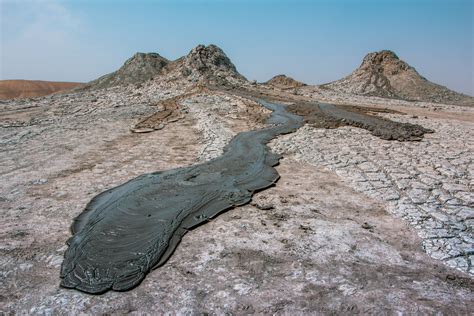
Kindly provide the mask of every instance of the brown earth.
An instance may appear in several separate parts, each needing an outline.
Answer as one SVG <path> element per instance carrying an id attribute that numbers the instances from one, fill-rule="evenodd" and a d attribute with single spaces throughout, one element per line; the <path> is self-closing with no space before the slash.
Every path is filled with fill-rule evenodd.
<path id="1" fill-rule="evenodd" d="M 55 82 L 51 81 L 29 80 L 0 80 L 0 100 L 12 99 L 19 98 L 28 98 L 44 96 L 55 93 L 59 93 L 64 92 L 82 85 L 82 83 L 74 82 Z"/>

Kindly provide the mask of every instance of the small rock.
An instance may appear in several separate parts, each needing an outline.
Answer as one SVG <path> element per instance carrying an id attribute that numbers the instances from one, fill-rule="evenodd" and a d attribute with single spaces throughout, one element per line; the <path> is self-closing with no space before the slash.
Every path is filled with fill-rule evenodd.
<path id="1" fill-rule="evenodd" d="M 36 185 L 40 185 L 44 184 L 48 182 L 48 180 L 43 178 L 39 178 L 41 179 L 38 179 L 31 181 L 31 184 Z"/>
<path id="2" fill-rule="evenodd" d="M 365 223 L 360 226 L 364 229 L 371 230 L 376 226 L 374 226 L 366 222 L 363 222 Z"/>
<path id="3" fill-rule="evenodd" d="M 254 203 L 256 204 L 252 204 L 252 205 L 261 210 L 270 210 L 274 209 L 274 206 L 271 204 L 262 204 Z"/>

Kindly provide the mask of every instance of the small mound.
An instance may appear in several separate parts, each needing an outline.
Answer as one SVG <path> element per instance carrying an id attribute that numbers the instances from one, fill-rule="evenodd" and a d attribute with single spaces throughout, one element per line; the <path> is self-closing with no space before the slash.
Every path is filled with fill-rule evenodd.
<path id="1" fill-rule="evenodd" d="M 304 86 L 306 86 L 307 85 L 303 83 L 285 75 L 281 74 L 273 77 L 269 81 L 265 82 L 265 84 L 274 86 L 280 88 L 284 89 L 287 88 L 296 88 Z"/>

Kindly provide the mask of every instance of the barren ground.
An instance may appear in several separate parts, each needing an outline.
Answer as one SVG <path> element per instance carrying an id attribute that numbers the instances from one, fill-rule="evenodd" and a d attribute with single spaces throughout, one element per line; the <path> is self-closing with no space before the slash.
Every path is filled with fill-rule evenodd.
<path id="1" fill-rule="evenodd" d="M 181 313 L 289 313 L 300 312 L 381 314 L 391 312 L 461 314 L 472 314 L 474 282 L 472 275 L 473 181 L 473 109 L 439 105 L 400 103 L 375 99 L 326 96 L 325 101 L 387 107 L 407 114 L 381 114 L 395 120 L 405 120 L 436 130 L 422 141 L 413 143 L 384 141 L 354 127 L 326 130 L 305 126 L 297 132 L 274 140 L 270 146 L 285 156 L 277 170 L 282 175 L 276 186 L 256 194 L 251 204 L 230 210 L 187 234 L 172 257 L 163 267 L 151 272 L 140 286 L 130 292 L 109 292 L 98 297 L 59 287 L 59 269 L 70 233 L 69 225 L 94 195 L 143 173 L 189 165 L 219 155 L 224 145 L 238 132 L 263 126 L 261 118 L 266 113 L 247 100 L 222 93 L 199 93 L 179 102 L 183 118 L 151 133 L 130 133 L 130 127 L 160 109 L 156 101 L 187 92 L 166 85 L 153 94 L 138 93 L 131 88 L 0 104 L 1 178 L 1 252 L 0 311 L 8 313 L 63 314 L 78 313 L 154 313 L 170 311 Z M 307 92 L 304 98 L 319 98 Z"/>
<path id="2" fill-rule="evenodd" d="M 49 81 L 27 80 L 0 80 L 0 100 L 19 98 L 27 98 L 38 97 L 60 92 L 66 91 L 79 86 L 83 83 L 69 82 L 53 82 Z"/>

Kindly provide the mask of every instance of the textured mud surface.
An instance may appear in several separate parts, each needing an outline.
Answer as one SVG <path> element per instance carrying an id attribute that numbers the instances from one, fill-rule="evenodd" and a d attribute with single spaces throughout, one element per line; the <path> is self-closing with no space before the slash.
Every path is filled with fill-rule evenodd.
<path id="1" fill-rule="evenodd" d="M 254 191 L 268 187 L 278 179 L 278 173 L 272 167 L 278 163 L 279 157 L 269 152 L 265 144 L 277 135 L 292 132 L 300 125 L 301 119 L 285 111 L 283 106 L 262 102 L 265 106 L 275 111 L 270 117 L 269 123 L 278 124 L 274 127 L 239 134 L 225 148 L 222 156 L 206 163 L 187 168 L 146 174 L 96 196 L 87 206 L 83 213 L 75 219 L 72 229 L 74 235 L 68 242 L 69 246 L 61 270 L 62 286 L 92 293 L 101 293 L 110 289 L 121 291 L 130 289 L 138 285 L 150 270 L 164 263 L 174 250 L 184 234 L 192 228 L 214 217 L 226 209 L 249 202 Z"/>

